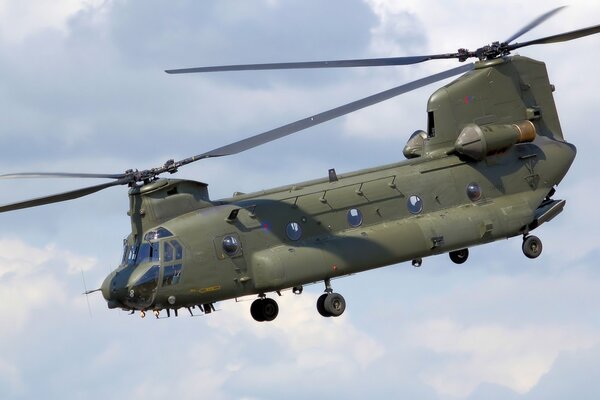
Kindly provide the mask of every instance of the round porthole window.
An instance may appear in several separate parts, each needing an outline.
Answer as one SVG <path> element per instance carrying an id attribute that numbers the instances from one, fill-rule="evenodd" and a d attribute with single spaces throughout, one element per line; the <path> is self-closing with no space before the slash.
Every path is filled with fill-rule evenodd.
<path id="1" fill-rule="evenodd" d="M 467 195 L 470 200 L 474 202 L 480 200 L 482 196 L 482 192 L 480 187 L 479 184 L 475 183 L 470 183 L 467 187 L 466 192 L 467 190 Z"/>
<path id="2" fill-rule="evenodd" d="M 363 219 L 362 214 L 360 210 L 356 208 L 353 208 L 349 210 L 347 214 L 347 218 L 348 222 L 351 227 L 357 227 L 361 225 L 363 221 Z"/>
<path id="3" fill-rule="evenodd" d="M 286 228 L 286 232 L 287 236 L 290 240 L 295 241 L 300 239 L 302 235 L 302 229 L 300 225 L 296 222 L 291 222 L 287 224 Z"/>
<path id="4" fill-rule="evenodd" d="M 407 203 L 407 207 L 410 213 L 414 214 L 418 214 L 422 211 L 423 207 L 423 202 L 421 198 L 416 195 L 412 195 L 408 198 Z"/>
<path id="5" fill-rule="evenodd" d="M 236 254 L 239 250 L 240 247 L 239 242 L 237 238 L 233 236 L 225 236 L 223 239 L 222 243 L 223 249 L 226 254 L 231 256 Z"/>

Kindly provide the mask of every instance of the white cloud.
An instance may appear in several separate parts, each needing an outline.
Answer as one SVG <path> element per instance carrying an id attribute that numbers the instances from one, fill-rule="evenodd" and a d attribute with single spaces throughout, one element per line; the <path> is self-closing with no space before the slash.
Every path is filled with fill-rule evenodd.
<path id="1" fill-rule="evenodd" d="M 464 325 L 451 320 L 429 320 L 410 327 L 409 336 L 416 346 L 421 346 L 443 356 L 443 361 L 422 372 L 423 380 L 433 386 L 441 396 L 467 397 L 481 383 L 492 383 L 508 387 L 520 393 L 526 393 L 536 385 L 542 376 L 550 370 L 556 358 L 561 352 L 583 350 L 591 348 L 600 342 L 600 334 L 573 327 L 536 325 L 514 327 L 492 324 Z"/>
<path id="2" fill-rule="evenodd" d="M 69 307 L 69 297 L 66 291 L 65 277 L 73 278 L 73 274 L 80 274 L 82 270 L 88 270 L 94 267 L 96 263 L 93 258 L 76 255 L 69 251 L 62 250 L 53 245 L 49 245 L 42 248 L 36 247 L 15 239 L 0 239 L 0 283 L 2 287 L 0 294 L 0 315 L 11 323 L 0 324 L 0 341 L 14 340 L 18 338 L 29 322 L 37 313 L 58 307 Z M 72 306 L 79 307 L 77 303 L 84 300 L 78 298 L 73 300 Z"/>
<path id="3" fill-rule="evenodd" d="M 54 1 L 36 0 L 21 1 L 7 0 L 0 0 L 0 41 L 11 43 L 18 43 L 30 36 L 41 33 L 46 30 L 55 30 L 63 33 L 67 33 L 67 23 L 69 18 L 78 12 L 97 3 L 103 3 L 99 0 L 58 0 Z"/>

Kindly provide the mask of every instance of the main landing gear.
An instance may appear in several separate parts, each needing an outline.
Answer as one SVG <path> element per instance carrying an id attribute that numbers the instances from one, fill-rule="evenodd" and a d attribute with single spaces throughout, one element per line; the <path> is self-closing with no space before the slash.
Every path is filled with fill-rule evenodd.
<path id="1" fill-rule="evenodd" d="M 337 317 L 343 314 L 344 310 L 345 312 L 346 305 L 344 297 L 338 293 L 334 293 L 330 283 L 330 279 L 325 279 L 325 293 L 321 295 L 318 299 L 316 304 L 317 310 L 322 317 Z"/>
<path id="2" fill-rule="evenodd" d="M 531 259 L 537 258 L 541 253 L 543 248 L 541 240 L 537 237 L 533 235 L 524 235 L 523 239 L 522 250 L 525 256 Z"/>
<path id="3" fill-rule="evenodd" d="M 320 296 L 317 301 L 317 310 L 322 317 L 337 317 L 343 314 L 347 305 L 344 298 L 340 293 L 334 293 L 329 279 L 325 279 L 325 293 Z M 279 308 L 277 303 L 274 299 L 268 298 L 264 294 L 260 294 L 258 299 L 253 301 L 250 308 L 250 312 L 254 320 L 259 322 L 272 321 L 276 318 L 279 312 Z M 293 292 L 298 295 L 302 293 L 302 286 L 293 287 Z"/>
<path id="4" fill-rule="evenodd" d="M 252 316 L 255 320 L 259 322 L 272 321 L 277 317 L 279 310 L 278 304 L 275 300 L 270 298 L 266 298 L 263 293 L 258 299 L 254 300 L 250 307 L 250 311 Z"/>

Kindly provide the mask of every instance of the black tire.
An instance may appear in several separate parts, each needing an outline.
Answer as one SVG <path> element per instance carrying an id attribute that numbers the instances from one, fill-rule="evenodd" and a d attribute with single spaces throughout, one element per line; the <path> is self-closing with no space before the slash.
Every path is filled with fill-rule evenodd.
<path id="1" fill-rule="evenodd" d="M 522 249 L 525 256 L 531 259 L 537 258 L 542 252 L 543 247 L 541 240 L 537 237 L 532 235 L 526 237 L 523 242 Z"/>
<path id="2" fill-rule="evenodd" d="M 257 299 L 252 302 L 250 309 L 250 312 L 253 318 L 254 319 L 258 322 L 264 322 L 265 318 L 263 312 L 263 304 L 264 300 L 262 299 Z"/>
<path id="3" fill-rule="evenodd" d="M 338 293 L 331 293 L 325 297 L 323 306 L 326 312 L 333 317 L 337 317 L 343 314 L 344 310 L 345 312 L 346 305 L 344 297 Z"/>
<path id="4" fill-rule="evenodd" d="M 263 301 L 262 306 L 262 315 L 264 319 L 264 321 L 272 321 L 277 317 L 279 310 L 279 308 L 277 302 L 273 299 L 269 298 L 265 298 Z"/>
<path id="5" fill-rule="evenodd" d="M 328 295 L 327 293 L 321 295 L 318 299 L 316 304 L 317 310 L 321 316 L 326 317 L 331 317 L 332 315 L 327 312 L 324 307 L 325 300 Z"/>
<path id="6" fill-rule="evenodd" d="M 465 249 L 456 250 L 449 253 L 449 256 L 452 262 L 456 264 L 462 264 L 467 261 L 467 260 L 469 256 L 469 251 L 466 247 Z"/>

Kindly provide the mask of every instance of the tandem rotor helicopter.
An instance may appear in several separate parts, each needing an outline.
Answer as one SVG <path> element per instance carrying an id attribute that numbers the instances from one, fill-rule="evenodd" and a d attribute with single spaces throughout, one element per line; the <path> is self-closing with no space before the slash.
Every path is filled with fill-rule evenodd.
<path id="1" fill-rule="evenodd" d="M 318 313 L 325 317 L 339 317 L 347 307 L 342 295 L 333 291 L 331 279 L 406 261 L 420 267 L 423 258 L 445 252 L 457 264 L 467 261 L 470 247 L 521 235 L 524 256 L 535 259 L 542 251 L 542 241 L 529 233 L 560 214 L 566 201 L 554 198 L 555 189 L 568 171 L 576 155 L 576 147 L 564 140 L 545 63 L 510 53 L 522 47 L 568 41 L 600 32 L 600 25 L 519 43 L 512 42 L 561 10 L 562 6 L 543 14 L 503 42 L 495 42 L 473 51 L 462 49 L 452 53 L 405 57 L 221 66 L 167 70 L 170 74 L 283 69 L 362 67 L 414 64 L 437 59 L 478 59 L 471 63 L 438 73 L 180 161 L 170 160 L 160 167 L 114 174 L 57 173 L 18 173 L 1 175 L 0 178 L 50 177 L 111 179 L 104 183 L 0 207 L 0 213 L 79 198 L 119 184 L 128 186 L 131 232 L 125 240 L 121 264 L 103 281 L 100 290 L 109 307 L 132 311 L 176 314 L 183 308 L 212 312 L 215 302 L 256 294 L 249 311 L 256 321 L 273 321 L 280 311 L 276 301 L 265 294 L 290 289 L 300 295 L 305 284 L 324 282 L 325 290 L 316 302 Z M 403 149 L 405 161 L 338 175 L 333 169 L 323 178 L 218 200 L 209 199 L 208 185 L 198 181 L 158 178 L 165 173 L 172 174 L 185 165 L 207 158 L 233 155 L 458 74 L 462 76 L 434 92 L 427 103 L 427 130 L 414 132 Z"/>

